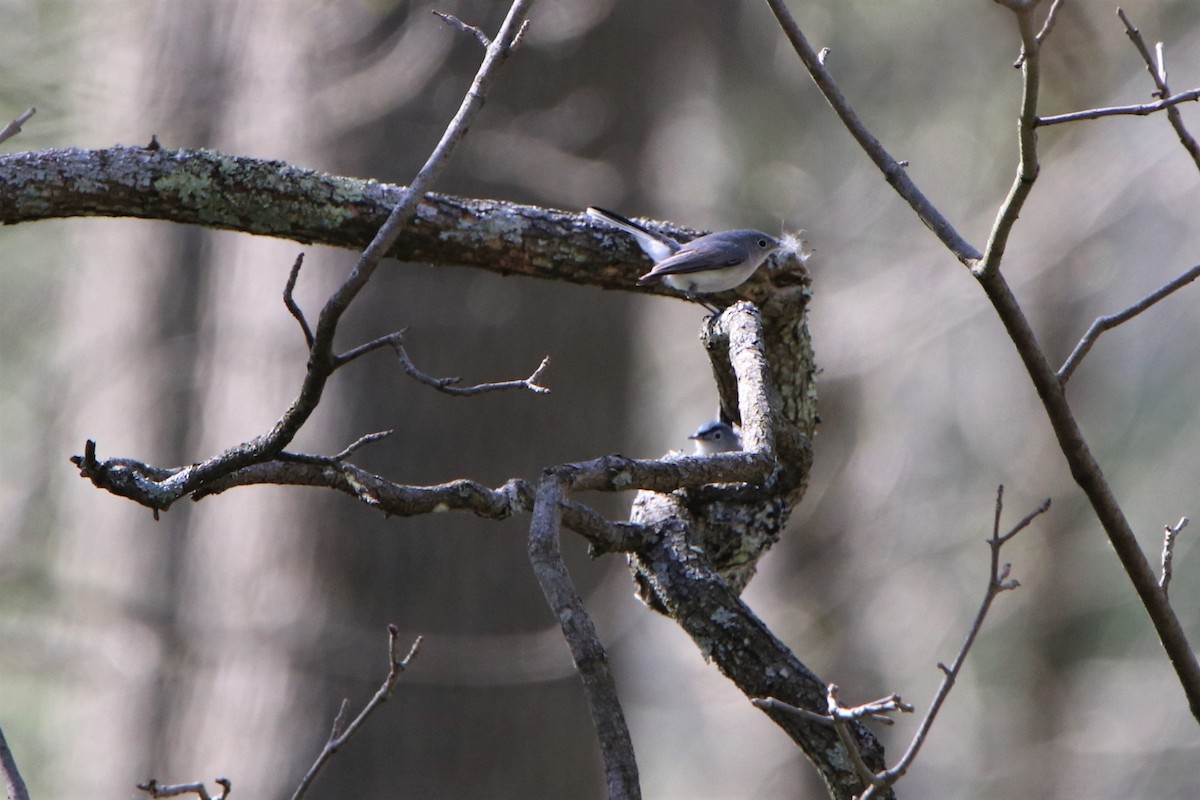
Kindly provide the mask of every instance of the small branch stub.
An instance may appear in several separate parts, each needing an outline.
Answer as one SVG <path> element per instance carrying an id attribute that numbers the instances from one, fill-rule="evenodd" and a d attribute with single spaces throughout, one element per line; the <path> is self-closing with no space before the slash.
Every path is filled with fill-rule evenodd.
<path id="1" fill-rule="evenodd" d="M 1173 572 L 1173 560 L 1175 544 L 1179 533 L 1189 524 L 1189 518 L 1184 517 L 1174 526 L 1164 526 L 1164 538 L 1161 559 L 1161 575 L 1159 583 L 1164 595 L 1168 594 L 1169 585 Z"/>
<path id="2" fill-rule="evenodd" d="M 172 785 L 160 785 L 156 779 L 151 779 L 141 784 L 137 784 L 136 788 L 155 798 L 174 797 L 187 794 L 194 794 L 202 800 L 226 800 L 231 790 L 231 781 L 226 778 L 217 778 L 213 781 L 222 787 L 221 793 L 214 798 L 207 790 L 203 782 Z"/>
<path id="3" fill-rule="evenodd" d="M 335 718 L 329 738 L 315 761 L 303 778 L 292 796 L 292 800 L 302 799 L 323 767 L 341 747 L 345 745 L 372 713 L 392 696 L 401 675 L 416 655 L 423 640 L 423 636 L 417 636 L 404 657 L 400 656 L 399 630 L 395 624 L 389 624 L 389 670 L 386 678 L 375 694 L 352 721 L 346 722 L 348 701 L 343 701 Z"/>
<path id="4" fill-rule="evenodd" d="M 0 144 L 15 136 L 21 132 L 23 124 L 29 120 L 36 112 L 36 108 L 31 107 L 22 114 L 10 122 L 2 129 L 0 129 Z"/>

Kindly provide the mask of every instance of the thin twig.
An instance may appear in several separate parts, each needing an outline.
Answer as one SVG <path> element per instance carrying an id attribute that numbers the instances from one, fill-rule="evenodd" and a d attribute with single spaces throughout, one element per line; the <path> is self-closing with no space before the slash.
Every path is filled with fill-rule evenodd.
<path id="1" fill-rule="evenodd" d="M 1175 526 L 1164 526 L 1164 538 L 1161 559 L 1161 568 L 1160 586 L 1164 595 L 1168 594 L 1169 585 L 1173 572 L 1173 563 L 1174 549 L 1177 536 L 1189 522 L 1188 517 L 1182 517 Z"/>
<path id="2" fill-rule="evenodd" d="M 309 419 L 321 400 L 326 382 L 339 365 L 333 350 L 334 338 L 342 316 L 370 279 L 378 265 L 397 241 L 405 223 L 413 214 L 428 188 L 440 175 L 455 147 L 465 134 L 493 84 L 499 67 L 510 54 L 532 0 L 514 0 L 496 37 L 489 45 L 482 63 L 454 118 L 447 127 L 441 139 L 409 186 L 403 189 L 399 200 L 371 242 L 362 252 L 347 278 L 327 300 L 318 317 L 303 384 L 296 398 L 269 432 L 230 448 L 220 455 L 176 471 L 155 486 L 146 486 L 150 481 L 145 475 L 134 476 L 137 492 L 125 495 L 134 498 L 138 493 L 153 500 L 148 505 L 155 510 L 164 509 L 210 482 L 253 464 L 273 459 L 285 448 Z M 113 482 L 128 481 L 129 476 L 108 474 L 104 465 L 91 462 L 89 477 L 98 485 L 111 491 Z"/>
<path id="3" fill-rule="evenodd" d="M 449 25 L 456 28 L 461 31 L 474 35 L 480 44 L 486 49 L 491 43 L 489 37 L 485 34 L 483 30 L 476 26 L 467 24 L 453 15 L 436 10 L 432 10 L 432 13 L 440 18 Z"/>
<path id="4" fill-rule="evenodd" d="M 562 556 L 560 538 L 562 519 L 562 506 L 571 469 L 546 470 L 538 487 L 530 529 L 528 551 L 535 575 L 546 599 L 561 627 L 582 683 L 601 750 L 610 800 L 637 800 L 641 795 L 635 754 L 605 649 L 570 576 Z"/>
<path id="5" fill-rule="evenodd" d="M 1057 372 L 1058 379 L 1065 384 L 1098 339 L 1103 333 L 1126 322 L 1193 281 L 1200 276 L 1200 263 L 1137 302 L 1123 310 L 1114 314 L 1097 318 L 1090 326 L 1069 356 Z"/>
<path id="6" fill-rule="evenodd" d="M 342 462 L 359 449 L 369 444 L 385 439 L 393 434 L 394 430 L 389 429 L 364 435 L 338 453 L 332 456 L 332 460 L 338 462 Z"/>
<path id="7" fill-rule="evenodd" d="M 840 688 L 832 683 L 827 686 L 827 703 L 834 728 L 847 751 L 858 773 L 869 786 L 863 797 L 870 796 L 875 789 L 886 789 L 891 785 L 884 774 L 877 773 L 865 763 L 851 724 L 864 716 L 873 716 L 883 713 L 881 709 L 899 710 L 911 713 L 912 707 L 903 703 L 898 695 L 864 706 L 850 708 L 842 706 L 839 698 Z"/>
<path id="8" fill-rule="evenodd" d="M 1022 41 L 1021 64 L 1023 82 L 1021 107 L 1018 122 L 1019 166 L 1008 194 L 997 213 L 981 262 L 973 268 L 977 277 L 990 275 L 999 271 L 1009 237 L 1040 170 L 1038 161 L 1035 125 L 1040 87 L 1040 68 L 1039 45 L 1032 18 L 1035 2 L 1014 8 Z"/>
<path id="9" fill-rule="evenodd" d="M 1152 103 L 1098 108 L 1047 117 L 1039 117 L 1035 119 L 1035 126 L 1042 127 L 1083 120 L 1097 119 L 1110 116 L 1127 115 L 1145 116 L 1183 103 L 1200 100 L 1200 87 Z"/>
<path id="10" fill-rule="evenodd" d="M 886 715 L 897 711 L 910 713 L 914 710 L 912 706 L 905 703 L 899 695 L 893 694 L 887 697 L 850 707 L 838 704 L 829 708 L 833 709 L 829 715 L 824 715 L 786 703 L 775 698 L 752 698 L 751 703 L 762 710 L 775 709 L 794 714 L 810 721 L 832 726 L 838 717 L 852 721 L 867 719 L 886 725 L 893 725 L 895 721 Z M 838 692 L 837 684 L 830 684 L 827 688 L 827 706 L 829 691 Z"/>
<path id="11" fill-rule="evenodd" d="M 0 732 L 0 769 L 3 773 L 7 789 L 8 800 L 30 800 L 27 788 L 17 766 L 16 761 L 1 729 Z"/>
<path id="12" fill-rule="evenodd" d="M 905 169 L 884 147 L 853 110 L 824 65 L 821 58 L 808 41 L 787 6 L 785 0 L 766 0 L 781 27 L 818 88 L 851 134 L 881 171 L 887 181 L 909 204 L 921 220 L 964 265 L 971 266 L 981 257 L 979 251 L 965 240 L 909 177 Z"/>
<path id="13" fill-rule="evenodd" d="M 357 346 L 346 352 L 335 356 L 334 360 L 335 366 L 339 368 L 364 355 L 387 346 L 393 346 L 403 341 L 407 329 L 402 329 Z"/>
<path id="14" fill-rule="evenodd" d="M 980 278 L 981 284 L 1021 358 L 1043 405 L 1073 478 L 1085 494 L 1149 617 L 1186 695 L 1191 713 L 1200 721 L 1200 663 L 1179 618 L 1158 585 L 1158 578 L 1087 441 L 1068 401 L 1064 385 L 1046 356 L 1029 322 L 1001 272 Z"/>
<path id="15" fill-rule="evenodd" d="M 1037 34 L 1036 39 L 1039 44 L 1043 43 L 1045 39 L 1052 30 L 1057 19 L 1057 15 L 1063 4 L 1063 0 L 1053 0 L 1042 27 Z"/>
<path id="16" fill-rule="evenodd" d="M 203 782 L 198 782 L 183 784 L 160 786 L 155 778 L 142 783 L 135 787 L 155 798 L 172 797 L 187 794 L 195 794 L 202 800 L 214 800 Z M 231 781 L 226 778 L 217 778 L 213 781 L 221 786 L 222 790 L 215 800 L 225 800 L 231 791 Z"/>
<path id="17" fill-rule="evenodd" d="M 1122 8 L 1118 7 L 1117 13 L 1123 24 L 1127 35 L 1141 56 L 1158 90 L 1154 94 L 1160 98 L 1169 98 L 1171 95 L 1166 78 L 1165 58 L 1162 53 L 1161 43 L 1157 46 L 1158 58 L 1152 56 L 1143 39 L 1140 32 L 1132 23 Z M 1181 143 L 1196 165 L 1200 170 L 1200 145 L 1187 129 L 1177 108 L 1173 105 L 1167 108 L 1167 116 Z"/>
<path id="18" fill-rule="evenodd" d="M 314 341 L 312 331 L 302 310 L 294 299 L 293 294 L 304 259 L 304 254 L 302 251 L 297 257 L 290 271 L 283 294 L 283 299 L 286 307 L 299 324 L 302 330 L 307 347 L 311 349 Z"/>
<path id="19" fill-rule="evenodd" d="M 1036 509 L 1028 514 L 1005 534 L 1000 534 L 1000 523 L 1003 506 L 1003 485 L 997 491 L 992 537 L 987 540 L 990 548 L 990 572 L 986 592 L 962 645 L 951 665 L 937 664 L 943 673 L 943 678 L 926 714 L 908 748 L 897 764 L 880 776 L 889 786 L 906 773 L 918 754 L 942 706 L 953 687 L 994 600 L 1000 593 L 1017 588 L 1020 584 L 1014 579 L 1009 579 L 1010 565 L 1000 563 L 1000 548 L 1050 508 L 1051 502 L 1048 498 Z M 864 796 L 864 800 L 872 794 L 869 790 Z"/>
<path id="20" fill-rule="evenodd" d="M 772 697 L 765 698 L 751 698 L 752 705 L 761 710 L 780 710 L 817 724 L 832 726 L 834 721 L 831 716 L 819 713 L 787 703 Z"/>
<path id="21" fill-rule="evenodd" d="M 19 116 L 10 122 L 2 129 L 0 129 L 0 144 L 20 133 L 22 129 L 22 125 L 30 119 L 36 112 L 36 108 L 31 107 Z"/>
<path id="22" fill-rule="evenodd" d="M 833 725 L 859 775 L 869 786 L 860 797 L 865 800 L 893 786 L 907 771 L 919 752 L 940 709 L 950 692 L 996 596 L 1019 586 L 1018 581 L 1009 579 L 1010 565 L 998 562 L 1001 548 L 1035 519 L 1050 508 L 1049 499 L 1004 534 L 1000 535 L 1003 489 L 1002 485 L 997 492 L 992 534 L 988 542 L 991 551 L 989 580 L 985 595 L 952 666 L 937 664 L 944 674 L 938 690 L 908 749 L 894 768 L 876 772 L 865 763 L 851 724 L 865 718 L 891 724 L 892 720 L 885 715 L 897 712 L 911 713 L 914 709 L 896 694 L 856 706 L 848 707 L 841 704 L 837 684 L 828 684 L 826 701 L 829 715 L 823 715 L 770 698 L 756 698 L 751 701 L 757 708 L 782 710 L 813 722 Z"/>
<path id="23" fill-rule="evenodd" d="M 370 714 L 391 697 L 399 679 L 417 653 L 423 637 L 417 636 L 406 655 L 401 659 L 399 648 L 399 631 L 395 625 L 389 625 L 389 671 L 384 681 L 371 699 L 348 725 L 344 722 L 348 702 L 344 700 L 334 722 L 330 736 L 316 760 L 305 775 L 292 796 L 292 800 L 300 800 L 306 793 L 322 768 L 332 757 L 357 731 Z"/>
<path id="24" fill-rule="evenodd" d="M 1038 44 L 1042 44 L 1052 30 L 1057 19 L 1058 13 L 1063 4 L 1063 0 L 1053 0 L 1053 1 L 1041 28 L 1035 37 Z M 1023 52 L 1014 63 L 1014 67 L 1019 68 L 1023 65 L 1025 57 L 1025 53 Z"/>
<path id="25" fill-rule="evenodd" d="M 551 390 L 547 387 L 541 386 L 538 382 L 549 364 L 549 356 L 544 357 L 542 361 L 532 374 L 526 379 L 477 384 L 469 387 L 457 386 L 463 380 L 459 377 L 436 378 L 421 371 L 414 365 L 402 344 L 398 342 L 392 342 L 393 349 L 406 374 L 418 381 L 439 391 L 452 396 L 472 396 L 495 391 L 518 389 L 525 389 L 538 394 L 549 394 Z"/>

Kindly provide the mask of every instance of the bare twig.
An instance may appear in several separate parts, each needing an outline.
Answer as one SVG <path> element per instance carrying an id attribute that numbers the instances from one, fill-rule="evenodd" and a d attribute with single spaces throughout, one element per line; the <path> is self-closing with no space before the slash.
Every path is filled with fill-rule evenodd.
<path id="1" fill-rule="evenodd" d="M 1063 4 L 1063 0 L 1053 0 L 1053 1 L 1041 28 L 1035 37 L 1038 44 L 1042 44 L 1052 30 L 1057 19 L 1058 13 Z M 1019 68 L 1024 64 L 1025 54 L 1023 51 L 1014 63 L 1014 67 Z"/>
<path id="2" fill-rule="evenodd" d="M 463 380 L 458 377 L 435 378 L 421 371 L 413 363 L 404 346 L 405 330 L 401 330 L 365 343 L 335 357 L 335 367 L 340 367 L 367 353 L 389 346 L 393 349 L 406 374 L 424 384 L 444 393 L 455 396 L 472 396 L 495 391 L 518 389 L 525 389 L 538 394 L 549 394 L 552 390 L 537 383 L 549 365 L 549 356 L 546 356 L 532 374 L 526 379 L 486 383 L 465 387 L 456 386 Z"/>
<path id="3" fill-rule="evenodd" d="M 815 712 L 805 708 L 786 703 L 773 697 L 761 697 L 759 698 L 751 698 L 752 705 L 761 710 L 779 710 L 817 724 L 832 726 L 833 722 L 832 716 Z"/>
<path id="4" fill-rule="evenodd" d="M 402 329 L 359 345 L 334 357 L 334 364 L 339 368 L 364 355 L 387 346 L 393 346 L 402 341 L 407 331 Z"/>
<path id="5" fill-rule="evenodd" d="M 831 683 L 827 688 L 827 703 L 834 728 L 847 751 L 859 775 L 870 785 L 863 797 L 872 796 L 873 790 L 889 788 L 893 781 L 889 781 L 883 774 L 878 774 L 868 766 L 864 760 L 851 724 L 864 717 L 879 718 L 891 723 L 890 719 L 881 715 L 897 711 L 912 713 L 913 707 L 904 703 L 898 694 L 857 707 L 846 707 L 841 704 L 839 696 L 840 690 L 837 685 Z"/>
<path id="6" fill-rule="evenodd" d="M 1146 611 L 1186 693 L 1192 714 L 1200 721 L 1200 665 L 1179 620 L 1158 585 L 1157 577 L 1077 424 L 1057 372 L 1053 369 L 1024 313 L 999 269 L 978 266 L 978 253 L 947 226 L 933 223 L 944 219 L 908 181 L 894 180 L 895 161 L 881 156 L 882 149 L 873 135 L 866 131 L 861 121 L 844 107 L 844 101 L 781 0 L 767 0 L 808 71 L 854 137 L 898 191 L 960 261 L 972 268 L 1019 354 L 1046 411 L 1072 475 L 1089 500 Z M 996 0 L 1016 11 L 1026 58 L 1023 68 L 1025 81 L 1020 126 L 1022 160 L 1014 186 L 997 219 L 989 248 L 989 265 L 998 267 L 1004 241 L 1019 209 L 1023 182 L 1035 175 L 1027 170 L 1037 165 L 1032 148 L 1039 68 L 1036 62 L 1037 42 L 1029 16 L 1036 2 L 1032 0 Z"/>
<path id="7" fill-rule="evenodd" d="M 17 766 L 16 761 L 1 729 L 0 731 L 0 770 L 3 774 L 5 781 L 9 800 L 30 800 L 27 788 Z"/>
<path id="8" fill-rule="evenodd" d="M 538 488 L 530 529 L 528 551 L 535 575 L 549 605 L 561 627 L 583 686 L 593 724 L 596 729 L 605 770 L 609 800 L 635 800 L 641 797 L 635 754 L 606 653 L 594 625 L 575 588 L 562 557 L 560 542 L 562 506 L 571 471 L 552 468 L 544 473 Z"/>
<path id="9" fill-rule="evenodd" d="M 458 377 L 435 378 L 419 370 L 412 362 L 400 340 L 390 342 L 406 374 L 418 381 L 439 391 L 452 396 L 472 396 L 495 391 L 518 389 L 526 389 L 537 394 L 548 394 L 552 390 L 537 383 L 549 365 L 549 356 L 544 357 L 542 361 L 532 374 L 527 379 L 486 383 L 465 387 L 456 386 L 463 380 Z"/>
<path id="10" fill-rule="evenodd" d="M 392 696 L 399 679 L 417 653 L 423 637 L 417 636 L 406 655 L 401 659 L 399 645 L 399 631 L 395 625 L 389 625 L 389 671 L 384 681 L 371 699 L 353 720 L 346 724 L 345 719 L 347 701 L 343 701 L 330 735 L 321 752 L 302 780 L 292 796 L 292 800 L 299 800 L 305 795 L 322 768 L 332 757 L 358 730 L 369 715 Z"/>
<path id="11" fill-rule="evenodd" d="M 332 461 L 342 462 L 359 449 L 369 444 L 385 439 L 393 434 L 394 430 L 389 429 L 364 435 L 338 453 L 331 457 Z"/>
<path id="12" fill-rule="evenodd" d="M 832 711 L 829 715 L 822 715 L 781 701 L 775 698 L 754 698 L 750 701 L 758 708 L 783 710 L 811 721 L 832 726 L 838 718 L 848 721 L 867 719 L 886 725 L 892 725 L 895 721 L 885 715 L 897 712 L 912 713 L 913 707 L 903 702 L 899 695 L 895 694 L 859 705 L 850 707 L 841 705 L 837 700 L 838 687 L 831 683 L 827 688 L 827 703 Z"/>
<path id="13" fill-rule="evenodd" d="M 909 204 L 921 220 L 964 265 L 971 266 L 981 257 L 979 251 L 965 240 L 915 184 L 901 165 L 883 146 L 856 114 L 838 87 L 817 53 L 810 44 L 787 7 L 785 0 L 766 0 L 781 27 L 815 83 L 853 137 L 882 172 L 886 180 Z"/>
<path id="14" fill-rule="evenodd" d="M 1005 534 L 1000 535 L 1000 523 L 1003 506 L 1003 485 L 997 492 L 992 535 L 988 542 L 991 551 L 989 580 L 983 599 L 962 645 L 951 666 L 937 664 L 943 673 L 943 678 L 929 708 L 908 748 L 896 766 L 873 776 L 872 786 L 863 794 L 861 800 L 875 797 L 876 790 L 894 785 L 907 771 L 918 754 L 941 707 L 951 691 L 994 600 L 1000 593 L 1017 588 L 1019 583 L 1009 577 L 1011 564 L 1001 564 L 999 559 L 1001 547 L 1050 508 L 1050 499 L 1027 515 Z"/>
<path id="15" fill-rule="evenodd" d="M 0 144 L 20 133 L 22 129 L 22 125 L 30 119 L 36 112 L 36 108 L 31 107 L 19 116 L 10 122 L 2 129 L 0 129 Z"/>
<path id="16" fill-rule="evenodd" d="M 1160 42 L 1156 48 L 1158 52 L 1157 58 L 1151 55 L 1139 31 L 1132 23 L 1122 8 L 1118 7 L 1117 12 L 1125 28 L 1126 33 L 1141 56 L 1156 86 L 1155 96 L 1165 100 L 1171 96 L 1167 81 L 1165 62 Z M 1166 108 L 1168 119 L 1185 149 L 1191 157 L 1199 170 L 1200 168 L 1200 146 L 1184 125 L 1181 114 L 1175 106 L 1171 105 Z"/>
<path id="17" fill-rule="evenodd" d="M 312 331 L 302 310 L 294 300 L 293 294 L 303 262 L 304 254 L 302 251 L 297 257 L 291 269 L 284 289 L 283 298 L 286 307 L 299 324 L 302 330 L 307 347 L 311 349 L 314 342 Z"/>
<path id="18" fill-rule="evenodd" d="M 999 271 L 1010 234 L 1039 173 L 1035 125 L 1040 84 L 1040 45 L 1033 27 L 1033 10 L 1037 3 L 1029 3 L 1014 8 L 1022 41 L 1021 64 L 1023 82 L 1022 101 L 1018 122 L 1019 163 L 1016 175 L 1005 200 L 998 211 L 981 261 L 974 269 L 977 276 L 986 276 Z"/>
<path id="19" fill-rule="evenodd" d="M 1193 281 L 1200 276 L 1200 264 L 1196 264 L 1184 273 L 1132 305 L 1121 311 L 1111 315 L 1097 318 L 1090 326 L 1069 356 L 1057 372 L 1058 379 L 1065 384 L 1099 337 L 1105 332 L 1126 322 Z"/>
<path id="20" fill-rule="evenodd" d="M 893 722 L 886 714 L 898 712 L 911 713 L 914 709 L 896 694 L 850 708 L 841 704 L 838 685 L 830 684 L 827 688 L 826 704 L 829 712 L 824 715 L 771 698 L 756 698 L 752 700 L 755 706 L 764 709 L 778 709 L 816 723 L 833 726 L 861 777 L 869 786 L 860 799 L 874 798 L 878 792 L 887 790 L 906 773 L 919 752 L 940 709 L 950 692 L 996 596 L 1020 586 L 1016 580 L 1009 579 L 1010 565 L 999 563 L 1000 550 L 1004 545 L 1050 507 L 1049 500 L 1027 515 L 1006 533 L 1000 535 L 1003 489 L 1002 485 L 997 492 L 992 535 L 988 541 L 991 551 L 989 582 L 984 598 L 952 666 L 937 664 L 944 674 L 942 682 L 910 746 L 895 767 L 877 772 L 869 767 L 864 760 L 851 723 L 866 718 L 888 724 Z"/>
<path id="21" fill-rule="evenodd" d="M 436 10 L 432 10 L 432 13 L 440 18 L 449 25 L 456 28 L 461 31 L 473 35 L 485 49 L 491 44 L 491 40 L 479 27 L 467 24 L 453 15 Z"/>
<path id="22" fill-rule="evenodd" d="M 1100 467 L 1086 441 L 1066 397 L 1065 386 L 1049 362 L 1030 325 L 1002 274 L 996 273 L 981 279 L 981 283 L 1021 357 L 1046 411 L 1072 475 L 1087 497 L 1111 544 L 1151 620 L 1184 690 L 1193 716 L 1200 721 L 1200 666 L 1182 624 L 1159 587 L 1156 575 Z"/>
<path id="23" fill-rule="evenodd" d="M 1057 18 L 1058 13 L 1063 4 L 1063 0 L 1053 0 L 1053 1 L 1041 28 L 1036 36 L 1037 43 L 1041 44 L 1052 30 Z"/>
<path id="24" fill-rule="evenodd" d="M 203 782 L 183 784 L 160 786 L 155 778 L 142 783 L 135 787 L 155 798 L 172 797 L 187 794 L 195 794 L 202 800 L 214 800 Z M 231 791 L 231 781 L 226 778 L 217 778 L 213 781 L 221 786 L 222 790 L 215 800 L 225 800 Z"/>
<path id="25" fill-rule="evenodd" d="M 1164 537 L 1161 558 L 1161 574 L 1159 584 L 1164 596 L 1168 595 L 1169 585 L 1173 572 L 1173 563 L 1174 549 L 1177 536 L 1189 522 L 1188 517 L 1182 517 L 1175 526 L 1164 526 Z"/>
<path id="26" fill-rule="evenodd" d="M 406 187 L 388 217 L 340 287 L 328 298 L 318 317 L 303 384 L 297 397 L 269 432 L 235 446 L 212 458 L 172 472 L 164 480 L 157 481 L 145 474 L 135 477 L 136 490 L 123 495 L 135 500 L 140 493 L 148 506 L 156 510 L 163 509 L 212 481 L 252 464 L 272 459 L 282 451 L 311 416 L 321 399 L 326 383 L 339 364 L 333 350 L 333 339 L 342 316 L 370 279 L 378 265 L 392 247 L 429 186 L 442 172 L 452 151 L 465 134 L 472 119 L 482 105 L 495 78 L 499 66 L 508 58 L 532 0 L 514 0 L 497 36 L 489 45 L 482 63 L 454 118 L 410 186 Z M 86 461 L 88 469 L 80 471 L 99 486 L 114 491 L 111 485 L 129 477 L 109 475 L 110 462 Z"/>
<path id="27" fill-rule="evenodd" d="M 1046 117 L 1035 118 L 1035 126 L 1044 127 L 1063 123 L 1101 118 L 1110 116 L 1127 115 L 1145 116 L 1183 103 L 1200 100 L 1200 87 L 1152 103 L 1099 108 Z"/>

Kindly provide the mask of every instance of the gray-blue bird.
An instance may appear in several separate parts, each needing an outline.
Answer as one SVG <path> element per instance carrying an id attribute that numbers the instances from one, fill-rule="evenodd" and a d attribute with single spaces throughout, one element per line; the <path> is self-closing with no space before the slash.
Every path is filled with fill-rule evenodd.
<path id="1" fill-rule="evenodd" d="M 696 295 L 717 293 L 734 288 L 746 281 L 770 255 L 785 247 L 782 243 L 768 234 L 755 230 L 731 230 L 704 235 L 683 244 L 664 234 L 652 231 L 613 212 L 595 207 L 588 207 L 587 216 L 618 228 L 634 236 L 642 250 L 655 262 L 654 268 L 637 280 L 640 285 L 660 281 L 670 287 L 683 292 L 692 300 Z"/>
<path id="2" fill-rule="evenodd" d="M 687 438 L 694 441 L 695 454 L 705 456 L 717 453 L 740 451 L 743 447 L 741 436 L 737 429 L 726 423 L 718 420 L 714 420 L 704 424 L 693 434 Z"/>

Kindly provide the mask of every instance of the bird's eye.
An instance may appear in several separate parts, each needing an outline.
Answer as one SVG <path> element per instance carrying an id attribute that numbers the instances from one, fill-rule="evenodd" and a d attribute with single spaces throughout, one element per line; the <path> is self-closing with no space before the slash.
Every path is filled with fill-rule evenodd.
<path id="1" fill-rule="evenodd" d="M 715 440 L 719 440 L 722 438 L 722 434 L 718 431 L 713 433 L 713 437 Z"/>
<path id="2" fill-rule="evenodd" d="M 759 241 L 758 239 L 758 245 L 760 248 L 764 248 L 768 246 L 768 242 L 764 239 L 760 239 Z"/>

